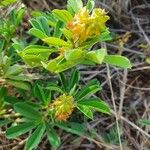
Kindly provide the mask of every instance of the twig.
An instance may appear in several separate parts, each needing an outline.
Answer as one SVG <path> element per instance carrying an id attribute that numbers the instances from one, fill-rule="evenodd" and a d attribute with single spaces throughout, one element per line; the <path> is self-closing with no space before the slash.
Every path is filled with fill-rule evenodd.
<path id="1" fill-rule="evenodd" d="M 120 80 L 119 81 L 119 82 L 125 85 L 129 88 L 140 90 L 146 91 L 150 91 L 150 88 L 145 88 L 137 87 L 126 84 Z"/>
<path id="2" fill-rule="evenodd" d="M 126 117 L 121 116 L 120 118 L 124 121 L 126 122 L 139 131 L 145 135 L 149 138 L 150 138 L 150 135 L 139 127 L 132 122 L 125 118 Z"/>
<path id="3" fill-rule="evenodd" d="M 109 83 L 109 84 L 111 92 L 111 97 L 114 109 L 114 111 L 116 119 L 116 123 L 118 135 L 119 144 L 120 146 L 120 150 L 123 150 L 121 141 L 120 132 L 118 119 L 120 119 L 118 117 L 117 110 L 115 102 L 113 90 L 112 85 L 110 73 L 109 65 L 105 65 L 107 66 L 107 74 L 109 81 L 108 79 Z"/>
<path id="4" fill-rule="evenodd" d="M 135 23 L 136 22 L 139 29 L 142 33 L 147 43 L 150 44 L 150 41 L 148 37 L 145 33 L 143 29 L 140 24 L 138 19 L 135 19 Z"/>
<path id="5" fill-rule="evenodd" d="M 141 70 L 145 70 L 150 69 L 150 66 L 146 66 L 144 67 L 136 68 L 129 71 L 132 72 Z"/>
<path id="6" fill-rule="evenodd" d="M 103 146 L 110 149 L 111 150 L 115 150 L 116 149 L 115 145 L 114 148 L 112 145 L 110 146 L 107 145 L 94 139 L 87 136 L 81 136 L 84 138 L 94 142 L 96 145 L 100 147 Z"/>
<path id="7" fill-rule="evenodd" d="M 132 50 L 128 48 L 123 47 L 123 51 L 128 51 L 126 52 L 134 53 L 139 55 L 143 55 L 145 54 L 136 50 L 133 50 L 132 48 Z M 119 49 L 120 47 L 116 45 L 108 43 L 107 44 L 108 46 Z"/>
<path id="8" fill-rule="evenodd" d="M 20 149 L 21 146 L 25 143 L 27 139 L 23 140 L 21 140 L 16 146 L 11 149 L 14 150 Z"/>
<path id="9" fill-rule="evenodd" d="M 118 116 L 120 116 L 122 115 L 122 110 L 124 101 L 125 89 L 126 85 L 125 85 L 127 81 L 127 76 L 128 72 L 127 69 L 124 69 L 123 83 L 125 84 L 121 84 L 120 95 L 120 102 Z"/>

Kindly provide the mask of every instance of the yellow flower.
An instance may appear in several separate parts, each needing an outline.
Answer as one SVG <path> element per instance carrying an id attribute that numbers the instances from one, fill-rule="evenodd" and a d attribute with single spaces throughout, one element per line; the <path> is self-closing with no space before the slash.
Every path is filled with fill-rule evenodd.
<path id="1" fill-rule="evenodd" d="M 55 115 L 55 119 L 59 121 L 65 121 L 69 118 L 73 111 L 75 106 L 74 104 L 74 100 L 72 96 L 64 94 L 55 99 L 53 103 L 52 104 L 52 108 L 54 109 Z"/>
<path id="2" fill-rule="evenodd" d="M 106 22 L 109 18 L 109 16 L 107 16 L 105 10 L 97 8 L 98 9 L 94 9 L 91 15 L 85 7 L 77 13 L 71 21 L 67 24 L 67 28 L 73 33 L 73 39 L 74 43 L 81 43 L 85 41 L 89 38 L 100 35 L 102 31 L 106 28 L 105 24 Z"/>

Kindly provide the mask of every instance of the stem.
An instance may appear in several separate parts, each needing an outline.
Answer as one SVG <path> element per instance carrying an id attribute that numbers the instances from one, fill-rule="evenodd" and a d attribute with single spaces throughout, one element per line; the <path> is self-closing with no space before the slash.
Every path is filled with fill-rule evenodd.
<path id="1" fill-rule="evenodd" d="M 120 134 L 119 121 L 118 122 L 119 116 L 118 118 L 117 110 L 115 102 L 113 90 L 112 85 L 110 73 L 109 65 L 105 65 L 107 66 L 107 75 L 109 80 L 109 84 L 111 92 L 111 97 L 114 109 L 114 111 L 116 119 L 116 123 L 117 129 L 118 137 L 120 148 L 120 150 L 123 150 L 122 145 Z"/>

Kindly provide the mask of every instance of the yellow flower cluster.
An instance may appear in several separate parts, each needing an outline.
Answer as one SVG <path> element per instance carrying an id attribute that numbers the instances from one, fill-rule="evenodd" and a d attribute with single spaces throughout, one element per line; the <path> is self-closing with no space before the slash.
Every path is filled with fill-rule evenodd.
<path id="1" fill-rule="evenodd" d="M 52 108 L 54 109 L 55 115 L 55 119 L 59 121 L 65 121 L 69 118 L 72 113 L 75 106 L 74 104 L 74 100 L 73 97 L 69 95 L 64 94 L 55 99 L 53 103 L 52 104 Z"/>
<path id="2" fill-rule="evenodd" d="M 102 31 L 106 28 L 105 24 L 106 22 L 109 18 L 109 16 L 107 16 L 105 10 L 97 8 L 92 11 L 91 15 L 85 7 L 77 13 L 71 21 L 67 24 L 67 28 L 73 33 L 73 39 L 75 43 L 80 43 L 85 41 L 89 38 L 100 35 Z"/>

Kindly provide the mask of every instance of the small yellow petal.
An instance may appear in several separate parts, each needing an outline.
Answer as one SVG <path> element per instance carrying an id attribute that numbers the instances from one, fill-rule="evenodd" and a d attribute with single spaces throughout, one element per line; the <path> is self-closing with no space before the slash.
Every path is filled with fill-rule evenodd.
<path id="1" fill-rule="evenodd" d="M 62 95 L 61 95 L 57 98 L 55 99 L 51 106 L 52 106 L 52 107 L 55 112 L 55 119 L 59 121 L 65 121 L 69 118 L 73 111 L 75 106 L 74 104 L 74 100 L 72 96 L 64 94 Z"/>
<path id="2" fill-rule="evenodd" d="M 105 24 L 106 22 L 109 18 L 109 16 L 107 16 L 107 14 L 104 9 L 100 9 L 98 8 L 93 10 L 92 14 L 90 15 L 87 9 L 84 7 L 85 8 L 81 9 L 67 25 L 67 27 L 73 34 L 73 39 L 76 44 L 77 40 L 79 44 L 83 42 L 92 37 L 100 35 L 103 30 L 104 29 L 106 28 Z"/>

